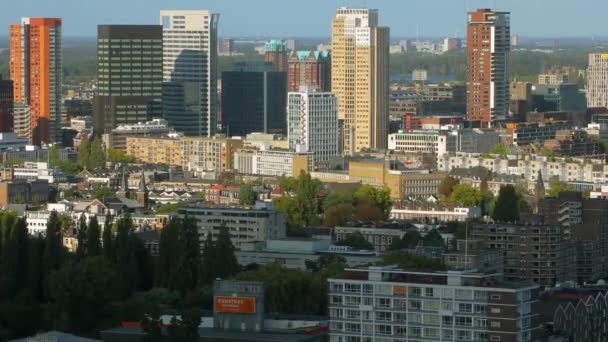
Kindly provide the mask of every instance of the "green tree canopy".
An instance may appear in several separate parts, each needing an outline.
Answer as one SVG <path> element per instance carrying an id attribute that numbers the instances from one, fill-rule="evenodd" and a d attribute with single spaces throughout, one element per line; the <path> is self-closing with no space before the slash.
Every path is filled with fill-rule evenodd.
<path id="1" fill-rule="evenodd" d="M 492 217 L 495 221 L 502 222 L 515 222 L 519 220 L 519 204 L 520 197 L 516 191 L 514 186 L 511 185 L 501 186 L 495 205 L 492 215 Z"/>
<path id="2" fill-rule="evenodd" d="M 550 197 L 558 197 L 559 193 L 563 192 L 564 191 L 571 191 L 575 189 L 570 185 L 566 183 L 561 181 L 556 177 L 552 177 L 549 181 L 549 188 L 547 191 L 547 195 Z"/>
<path id="3" fill-rule="evenodd" d="M 450 197 L 450 201 L 453 205 L 457 206 L 470 207 L 475 207 L 480 205 L 483 199 L 481 192 L 477 189 L 467 184 L 458 184 L 454 186 L 453 191 Z"/>
<path id="4" fill-rule="evenodd" d="M 446 176 L 442 181 L 439 186 L 439 194 L 445 198 L 445 199 L 449 199 L 452 193 L 454 187 L 458 184 L 457 180 L 450 176 Z"/>
<path id="5" fill-rule="evenodd" d="M 381 210 L 385 219 L 389 216 L 392 205 L 390 197 L 390 189 L 387 188 L 379 189 L 370 185 L 364 185 L 355 192 L 354 197 L 357 203 L 357 204 L 365 202 L 373 205 Z"/>
<path id="6" fill-rule="evenodd" d="M 102 250 L 101 245 L 101 232 L 97 218 L 94 214 L 89 220 L 89 224 L 87 230 L 87 235 L 86 240 L 87 246 L 86 248 L 87 256 L 92 257 L 96 256 L 101 255 Z"/>
<path id="7" fill-rule="evenodd" d="M 345 239 L 336 242 L 336 245 L 341 246 L 349 246 L 356 250 L 374 250 L 373 246 L 360 232 L 355 232 L 347 235 Z"/>
<path id="8" fill-rule="evenodd" d="M 239 194 L 239 204 L 242 205 L 254 205 L 256 200 L 256 195 L 255 193 L 252 185 L 248 183 L 247 183 L 240 185 Z"/>
<path id="9" fill-rule="evenodd" d="M 394 251 L 385 254 L 383 260 L 382 264 L 389 265 L 397 265 L 403 269 L 410 270 L 431 271 L 446 270 L 445 266 L 440 259 L 428 258 L 429 257 L 418 256 L 412 255 L 404 251 Z"/>
<path id="10" fill-rule="evenodd" d="M 495 154 L 506 155 L 510 153 L 510 147 L 508 144 L 504 143 L 498 143 L 491 148 L 490 152 L 491 154 Z"/>
<path id="11" fill-rule="evenodd" d="M 134 163 L 136 160 L 136 158 L 132 156 L 126 154 L 123 150 L 117 149 L 108 149 L 108 160 L 112 162 L 119 163 Z"/>

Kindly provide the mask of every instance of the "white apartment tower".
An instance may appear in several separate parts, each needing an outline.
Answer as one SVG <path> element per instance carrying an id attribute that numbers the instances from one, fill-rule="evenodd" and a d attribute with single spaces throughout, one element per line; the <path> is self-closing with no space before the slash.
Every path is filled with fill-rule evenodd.
<path id="1" fill-rule="evenodd" d="M 331 158 L 339 155 L 339 134 L 337 109 L 338 103 L 336 96 L 330 92 L 315 92 L 313 88 L 309 87 L 301 87 L 300 92 L 292 92 L 288 93 L 288 102 L 287 125 L 289 147 L 291 151 L 304 152 L 312 152 L 314 155 L 314 161 L 315 165 L 321 165 L 329 162 Z"/>
<path id="2" fill-rule="evenodd" d="M 161 10 L 160 15 L 160 21 L 163 28 L 163 115 L 171 127 L 189 136 L 212 136 L 216 130 L 217 122 L 216 114 L 217 100 L 217 27 L 220 15 L 205 10 Z"/>
<path id="3" fill-rule="evenodd" d="M 589 56 L 589 63 L 587 75 L 588 79 L 587 94 L 587 103 L 588 107 L 608 107 L 608 53 L 591 53 Z"/>
<path id="4" fill-rule="evenodd" d="M 338 97 L 338 116 L 342 123 L 342 137 L 343 153 L 351 155 L 364 149 L 383 149 L 387 146 L 389 78 L 388 72 L 389 62 L 389 28 L 378 26 L 378 11 L 374 9 L 343 8 L 338 8 L 332 22 L 332 57 L 331 61 L 332 77 L 332 92 Z"/>

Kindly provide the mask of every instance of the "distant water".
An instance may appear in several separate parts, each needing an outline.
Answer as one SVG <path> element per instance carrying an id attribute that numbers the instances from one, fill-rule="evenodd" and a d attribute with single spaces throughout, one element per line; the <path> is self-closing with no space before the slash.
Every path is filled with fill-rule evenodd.
<path id="1" fill-rule="evenodd" d="M 442 80 L 450 81 L 454 81 L 456 80 L 454 76 L 455 75 L 432 75 L 434 76 L 429 76 L 427 82 L 431 83 L 435 83 Z M 394 82 L 412 82 L 412 76 L 410 75 L 405 76 L 399 75 L 394 75 L 390 77 L 390 80 Z"/>

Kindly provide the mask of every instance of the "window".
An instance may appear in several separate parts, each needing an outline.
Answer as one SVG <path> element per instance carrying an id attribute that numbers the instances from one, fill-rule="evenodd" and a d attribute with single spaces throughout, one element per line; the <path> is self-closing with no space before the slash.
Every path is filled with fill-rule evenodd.
<path id="1" fill-rule="evenodd" d="M 458 306 L 458 312 L 465 313 L 472 313 L 472 304 L 459 303 Z"/>
<path id="2" fill-rule="evenodd" d="M 490 323 L 490 327 L 495 328 L 501 328 L 501 322 L 497 321 L 493 321 L 491 322 Z"/>
<path id="3" fill-rule="evenodd" d="M 377 298 L 376 303 L 377 306 L 380 307 L 384 307 L 388 308 L 391 307 L 391 300 L 387 298 Z"/>
<path id="4" fill-rule="evenodd" d="M 500 341 L 501 339 L 501 337 L 499 336 L 491 336 L 490 339 L 492 341 Z"/>
<path id="5" fill-rule="evenodd" d="M 455 320 L 456 326 L 467 327 L 471 327 L 472 325 L 472 318 L 470 317 L 456 317 Z"/>
<path id="6" fill-rule="evenodd" d="M 442 316 L 442 324 L 445 325 L 452 325 L 453 319 L 453 317 L 451 316 Z"/>
<path id="7" fill-rule="evenodd" d="M 499 300 L 501 299 L 501 295 L 497 294 L 493 294 L 490 296 L 492 300 Z"/>
<path id="8" fill-rule="evenodd" d="M 388 325 L 383 325 L 377 324 L 376 327 L 377 333 L 385 335 L 392 335 L 392 326 Z"/>
<path id="9" fill-rule="evenodd" d="M 434 295 L 434 289 L 432 288 L 425 288 L 425 296 L 428 297 L 433 297 Z"/>
<path id="10" fill-rule="evenodd" d="M 501 312 L 501 308 L 497 307 L 492 307 L 490 311 L 493 314 L 500 314 Z"/>
<path id="11" fill-rule="evenodd" d="M 381 321 L 391 321 L 392 319 L 392 317 L 391 312 L 387 312 L 379 311 L 377 312 L 376 313 L 376 320 Z"/>
<path id="12" fill-rule="evenodd" d="M 441 310 L 446 311 L 452 311 L 453 309 L 453 304 L 449 302 L 442 302 L 441 305 Z"/>
<path id="13" fill-rule="evenodd" d="M 409 290 L 409 296 L 413 297 L 417 297 L 421 296 L 422 293 L 421 288 L 414 287 L 410 287 Z"/>
<path id="14" fill-rule="evenodd" d="M 409 309 L 414 310 L 420 310 L 421 308 L 421 302 L 419 301 L 410 301 L 409 304 Z"/>

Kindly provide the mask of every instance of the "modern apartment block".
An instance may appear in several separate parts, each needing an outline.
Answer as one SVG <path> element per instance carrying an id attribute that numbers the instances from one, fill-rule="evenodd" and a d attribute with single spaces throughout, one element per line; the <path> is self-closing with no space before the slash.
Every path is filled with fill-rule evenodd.
<path id="1" fill-rule="evenodd" d="M 287 58 L 288 58 L 287 53 L 288 48 L 286 42 L 282 40 L 270 40 L 265 43 L 264 62 L 272 65 L 274 71 L 281 72 L 287 72 L 288 65 Z"/>
<path id="2" fill-rule="evenodd" d="M 292 51 L 289 56 L 288 61 L 288 92 L 298 92 L 301 86 L 315 86 L 321 91 L 331 91 L 331 72 L 330 51 Z"/>
<path id="3" fill-rule="evenodd" d="M 479 121 L 485 126 L 490 126 L 494 120 L 502 120 L 509 114 L 510 92 L 510 79 L 509 68 L 511 47 L 510 42 L 510 14 L 506 12 L 497 12 L 490 9 L 479 9 L 474 12 L 469 12 L 468 17 L 467 40 L 468 80 L 467 101 L 467 119 L 474 121 Z"/>
<path id="4" fill-rule="evenodd" d="M 528 280 L 544 287 L 554 287 L 558 282 L 576 280 L 576 252 L 574 244 L 567 240 L 567 231 L 561 225 L 531 225 L 500 223 L 493 224 L 474 224 L 470 229 L 471 237 L 484 242 L 487 248 L 504 250 L 504 274 L 505 280 L 514 281 L 523 281 Z"/>
<path id="5" fill-rule="evenodd" d="M 162 116 L 162 84 L 163 66 L 162 25 L 99 25 L 97 49 L 98 61 L 98 93 L 94 101 L 94 128 L 96 132 L 107 133 L 120 125 L 131 124 L 149 121 Z"/>
<path id="6" fill-rule="evenodd" d="M 13 112 L 13 125 L 14 131 L 18 137 L 31 141 L 31 112 L 30 108 L 27 104 L 19 103 L 14 103 Z"/>
<path id="7" fill-rule="evenodd" d="M 179 215 L 192 217 L 196 220 L 200 237 L 201 249 L 208 234 L 212 234 L 213 240 L 216 240 L 222 225 L 228 228 L 233 245 L 238 249 L 243 242 L 248 242 L 284 239 L 286 236 L 286 221 L 285 214 L 277 211 L 259 208 L 207 207 L 185 207 L 178 210 Z"/>
<path id="8" fill-rule="evenodd" d="M 462 271 L 434 272 L 415 272 L 397 269 L 393 266 L 378 266 L 358 269 L 348 269 L 345 277 L 329 279 L 329 333 L 331 342 L 365 342 L 380 341 L 385 342 L 418 341 L 497 341 L 506 342 L 533 341 L 540 336 L 542 328 L 538 313 L 539 286 L 528 283 L 512 283 L 503 281 L 498 274 L 485 274 Z"/>
<path id="9" fill-rule="evenodd" d="M 338 102 L 336 97 L 333 93 L 327 92 L 317 92 L 309 87 L 304 86 L 299 92 L 291 92 L 288 94 L 287 123 L 287 133 L 290 150 L 301 152 L 312 152 L 314 155 L 314 162 L 316 166 L 322 163 L 328 163 L 330 159 L 340 155 L 339 146 L 339 131 L 337 111 Z"/>
<path id="10" fill-rule="evenodd" d="M 169 134 L 172 130 L 168 125 L 167 121 L 163 119 L 154 119 L 148 122 L 142 122 L 130 125 L 121 125 L 111 131 L 111 132 L 104 135 L 104 142 L 107 148 L 116 149 L 126 151 L 127 145 L 127 138 L 140 136 L 143 137 L 151 137 L 165 135 Z M 72 119 L 72 123 L 74 123 L 74 119 Z"/>
<path id="11" fill-rule="evenodd" d="M 378 11 L 374 9 L 340 7 L 337 10 L 332 22 L 332 34 L 331 83 L 332 91 L 338 98 L 338 111 L 339 119 L 343 121 L 342 138 L 343 154 L 351 155 L 364 149 L 382 149 L 387 147 L 389 90 L 389 48 L 390 44 L 389 27 L 378 27 Z"/>
<path id="12" fill-rule="evenodd" d="M 249 133 L 257 132 L 286 134 L 286 124 L 287 76 L 285 72 L 272 71 L 272 67 L 268 65 L 257 66 L 251 65 L 235 65 L 235 70 L 222 72 L 222 89 L 221 96 L 222 118 L 222 128 L 227 135 L 236 136 L 244 136 Z"/>
<path id="13" fill-rule="evenodd" d="M 36 145 L 58 141 L 61 124 L 62 79 L 63 75 L 62 62 L 62 20 L 57 18 L 22 18 L 21 24 L 14 24 L 10 26 L 10 40 L 9 44 L 10 54 L 9 60 L 10 78 L 13 82 L 13 94 L 15 103 L 30 106 L 30 141 Z"/>
<path id="14" fill-rule="evenodd" d="M 160 22 L 162 26 L 163 44 L 163 73 L 162 100 L 163 116 L 168 121 L 170 126 L 186 135 L 212 137 L 217 127 L 217 51 L 217 32 L 219 15 L 205 10 L 161 10 L 160 15 Z"/>
<path id="15" fill-rule="evenodd" d="M 14 104 L 13 85 L 13 81 L 9 80 L 3 80 L 0 74 L 0 132 L 13 132 L 13 112 Z"/>
<path id="16" fill-rule="evenodd" d="M 590 53 L 587 72 L 587 103 L 588 107 L 608 107 L 608 87 L 606 87 L 608 75 L 608 53 Z"/>

